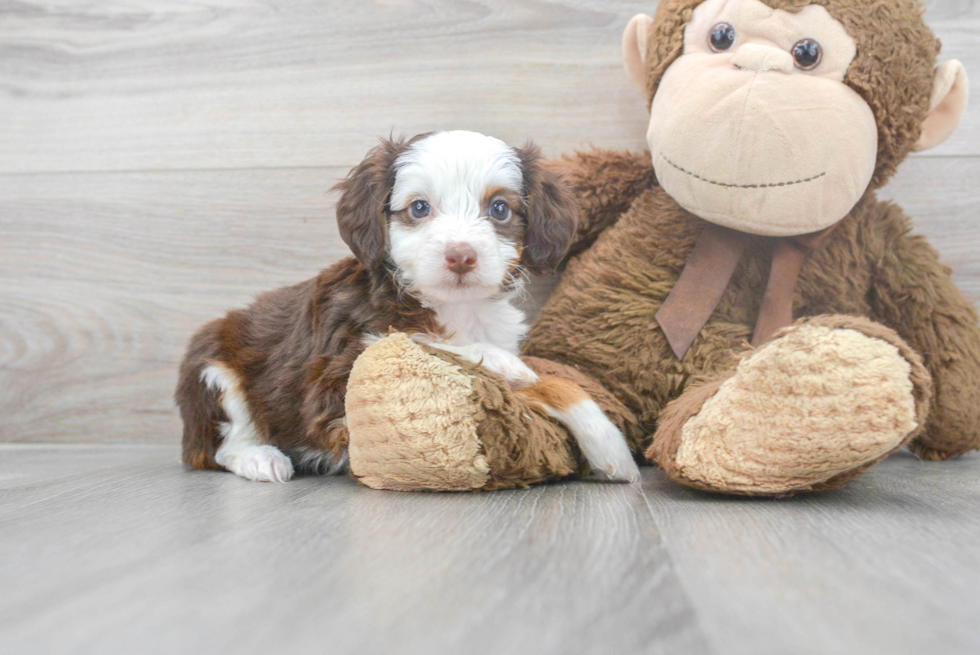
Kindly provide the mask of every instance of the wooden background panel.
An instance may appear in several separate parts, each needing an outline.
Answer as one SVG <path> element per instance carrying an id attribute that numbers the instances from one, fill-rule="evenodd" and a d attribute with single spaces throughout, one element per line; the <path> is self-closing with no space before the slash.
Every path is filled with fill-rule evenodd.
<path id="1" fill-rule="evenodd" d="M 643 102 L 626 83 L 619 57 L 619 36 L 631 15 L 654 4 L 647 1 L 565 0 L 343 2 L 105 2 L 41 13 L 31 2 L 5 19 L 0 38 L 0 82 L 9 95 L 0 112 L 0 171 L 109 170 L 350 165 L 361 156 L 375 135 L 462 127 L 489 132 L 511 142 L 532 137 L 563 152 L 587 140 L 624 146 L 637 144 L 644 134 L 623 128 L 644 119 Z"/>
<path id="2" fill-rule="evenodd" d="M 348 253 L 336 233 L 330 188 L 382 133 L 468 125 L 517 142 L 532 134 L 552 155 L 591 143 L 607 147 L 642 148 L 647 114 L 619 65 L 619 35 L 629 16 L 656 3 L 595 1 L 405 2 L 380 3 L 134 2 L 85 5 L 24 2 L 0 6 L 0 172 L 0 220 L 0 441 L 177 441 L 180 427 L 170 398 L 184 344 L 195 328 L 266 289 L 300 281 Z M 972 126 L 980 121 L 978 103 L 950 146 L 908 161 L 883 195 L 899 200 L 936 245 L 969 298 L 980 300 L 980 265 L 977 261 L 980 159 Z M 980 55 L 970 49 L 980 30 L 978 2 L 931 2 L 931 20 L 950 53 L 980 71 Z M 539 306 L 550 289 L 549 281 L 535 280 L 528 307 Z"/>
<path id="3" fill-rule="evenodd" d="M 590 142 L 613 147 L 639 147 L 646 114 L 641 99 L 626 83 L 619 56 L 620 33 L 633 13 L 654 10 L 655 1 L 561 0 L 394 0 L 370 2 L 260 2 L 119 0 L 75 5 L 33 1 L 4 6 L 0 27 L 0 87 L 5 97 L 0 109 L 0 172 L 352 165 L 361 156 L 375 134 L 466 127 L 516 142 L 532 136 L 556 153 Z M 973 2 L 934 0 L 929 20 L 946 45 L 946 55 L 973 62 L 980 47 L 980 17 Z M 936 150 L 937 154 L 980 154 L 980 109 L 974 107 L 957 137 Z"/>
<path id="4" fill-rule="evenodd" d="M 294 282 L 350 253 L 339 237 L 332 208 L 336 198 L 328 190 L 347 173 L 347 168 L 327 168 L 0 176 L 1 224 L 5 237 L 0 245 L 5 256 L 0 261 L 0 275 L 48 281 L 82 280 L 132 293 L 160 289 L 219 296 L 224 291 L 240 302 L 242 295 L 267 287 Z"/>
<path id="5" fill-rule="evenodd" d="M 915 157 L 904 163 L 886 188 L 879 193 L 880 198 L 897 202 L 912 219 L 914 231 L 925 235 L 940 253 L 941 261 L 954 269 L 954 279 L 963 293 L 975 303 L 980 304 L 980 257 L 976 256 L 980 248 L 980 158 L 952 157 L 933 158 Z"/>
<path id="6" fill-rule="evenodd" d="M 181 427 L 171 400 L 177 367 L 187 339 L 199 326 L 267 289 L 304 280 L 348 253 L 337 234 L 333 210 L 335 195 L 325 192 L 347 169 L 299 169 L 0 176 L 0 292 L 0 389 L 0 441 L 126 441 L 175 442 Z M 883 195 L 899 201 L 940 251 L 945 262 L 956 267 L 956 279 L 969 298 L 980 302 L 980 264 L 975 255 L 980 239 L 980 158 L 920 158 L 907 162 Z M 537 279 L 527 306 L 533 315 L 551 288 L 548 280 Z"/>
<path id="7" fill-rule="evenodd" d="M 172 442 L 179 436 L 179 423 L 170 400 L 182 347 L 193 330 L 225 308 L 246 303 L 252 294 L 268 287 L 298 281 L 343 254 L 327 205 L 325 171 L 231 171 L 227 172 L 20 176 L 0 177 L 0 197 L 4 198 L 0 221 L 0 273 L 4 302 L 0 304 L 0 325 L 12 335 L 0 341 L 7 346 L 0 354 L 0 380 L 8 391 L 0 400 L 0 440 L 137 440 L 150 436 Z"/>
<path id="8" fill-rule="evenodd" d="M 327 189 L 342 170 L 285 170 L 14 176 L 0 177 L 0 230 L 6 237 L 0 241 L 0 387 L 10 391 L 0 395 L 0 440 L 101 441 L 106 440 L 174 442 L 181 428 L 171 398 L 183 346 L 196 328 L 265 289 L 300 281 L 348 253 L 337 233 Z"/>

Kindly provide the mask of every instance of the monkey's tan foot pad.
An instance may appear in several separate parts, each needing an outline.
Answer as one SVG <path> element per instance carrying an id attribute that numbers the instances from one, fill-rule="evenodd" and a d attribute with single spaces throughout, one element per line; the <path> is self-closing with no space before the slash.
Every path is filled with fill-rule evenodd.
<path id="1" fill-rule="evenodd" d="M 445 352 L 420 344 L 403 333 L 394 333 L 371 345 L 355 362 L 347 385 L 346 406 L 351 473 L 362 483 L 375 489 L 456 491 L 520 487 L 570 475 L 579 471 L 579 463 L 563 428 L 531 410 L 521 398 L 514 395 L 503 378 Z"/>
<path id="2" fill-rule="evenodd" d="M 723 377 L 692 388 L 667 407 L 648 453 L 676 482 L 705 490 L 747 495 L 781 495 L 838 487 L 914 438 L 925 418 L 931 394 L 931 380 L 920 359 L 892 330 L 862 318 L 824 316 L 800 322 L 778 333 L 770 342 L 745 356 L 735 370 Z"/>

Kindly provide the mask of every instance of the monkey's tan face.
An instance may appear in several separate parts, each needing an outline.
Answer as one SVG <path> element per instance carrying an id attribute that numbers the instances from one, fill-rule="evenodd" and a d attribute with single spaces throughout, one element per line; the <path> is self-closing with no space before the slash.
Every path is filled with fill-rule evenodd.
<path id="1" fill-rule="evenodd" d="M 855 42 L 824 8 L 813 4 L 796 13 L 772 9 L 758 0 L 709 0 L 698 6 L 685 32 L 684 53 L 666 70 L 652 104 L 648 140 L 659 184 L 684 208 L 712 222 L 744 231 L 769 236 L 791 236 L 822 230 L 843 218 L 866 191 L 874 171 L 877 153 L 877 126 L 868 103 L 842 81 L 855 54 Z"/>

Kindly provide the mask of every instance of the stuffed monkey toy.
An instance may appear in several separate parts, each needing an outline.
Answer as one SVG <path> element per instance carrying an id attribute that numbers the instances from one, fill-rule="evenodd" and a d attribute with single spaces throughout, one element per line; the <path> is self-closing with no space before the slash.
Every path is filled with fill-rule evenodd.
<path id="1" fill-rule="evenodd" d="M 523 350 L 536 372 L 572 379 L 589 392 L 622 430 L 639 458 L 643 453 L 679 484 L 719 493 L 770 496 L 836 488 L 905 445 L 923 460 L 951 459 L 980 446 L 980 330 L 976 311 L 950 280 L 950 271 L 898 207 L 874 196 L 911 152 L 935 147 L 953 132 L 966 109 L 968 79 L 959 61 L 935 66 L 940 43 L 926 26 L 917 0 L 661 0 L 654 17 L 636 15 L 623 34 L 626 73 L 649 101 L 648 154 L 593 150 L 556 161 L 584 205 L 576 243 L 560 283 L 534 323 Z M 406 489 L 491 489 L 522 486 L 583 472 L 580 455 L 563 428 L 525 404 L 500 378 L 395 334 L 369 348 L 354 366 L 346 397 L 352 473 L 371 487 Z"/>

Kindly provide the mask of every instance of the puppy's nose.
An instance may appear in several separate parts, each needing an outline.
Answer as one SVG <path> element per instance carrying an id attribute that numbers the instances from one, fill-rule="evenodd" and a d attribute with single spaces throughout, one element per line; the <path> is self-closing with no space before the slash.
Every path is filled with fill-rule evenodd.
<path id="1" fill-rule="evenodd" d="M 464 274 L 469 272 L 476 267 L 478 260 L 477 255 L 473 248 L 468 244 L 464 243 L 460 243 L 449 246 L 445 253 L 446 267 L 455 274 Z"/>

